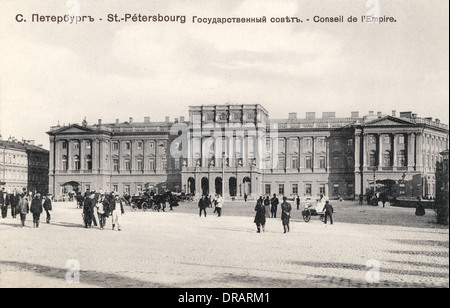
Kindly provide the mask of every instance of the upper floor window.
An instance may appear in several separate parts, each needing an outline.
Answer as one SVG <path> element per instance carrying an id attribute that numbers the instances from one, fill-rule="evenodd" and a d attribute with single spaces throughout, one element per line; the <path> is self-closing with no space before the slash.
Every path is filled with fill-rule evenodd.
<path id="1" fill-rule="evenodd" d="M 74 149 L 79 149 L 79 141 L 74 141 L 73 145 L 74 147 Z"/>
<path id="2" fill-rule="evenodd" d="M 62 141 L 61 144 L 63 149 L 67 149 L 67 141 Z"/>
<path id="3" fill-rule="evenodd" d="M 112 143 L 113 149 L 114 150 L 119 150 L 119 142 L 114 142 Z"/>
<path id="4" fill-rule="evenodd" d="M 398 143 L 400 144 L 404 144 L 405 142 L 405 137 L 402 135 L 400 135 L 398 139 Z"/>
<path id="5" fill-rule="evenodd" d="M 125 142 L 125 148 L 126 150 L 130 150 L 131 148 L 131 143 L 129 142 Z"/>

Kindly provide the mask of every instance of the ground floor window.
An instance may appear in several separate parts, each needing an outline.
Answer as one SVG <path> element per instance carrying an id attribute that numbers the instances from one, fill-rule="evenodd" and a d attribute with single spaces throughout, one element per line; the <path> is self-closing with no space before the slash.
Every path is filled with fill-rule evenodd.
<path id="1" fill-rule="evenodd" d="M 113 190 L 114 192 L 118 192 L 118 184 L 113 184 Z"/>
<path id="2" fill-rule="evenodd" d="M 305 187 L 305 194 L 308 195 L 312 195 L 312 184 L 306 184 Z"/>
<path id="3" fill-rule="evenodd" d="M 319 187 L 319 191 L 320 195 L 326 195 L 325 184 L 320 184 Z"/>
<path id="4" fill-rule="evenodd" d="M 129 195 L 130 191 L 130 185 L 124 185 L 124 193 L 128 193 Z"/>
<path id="5" fill-rule="evenodd" d="M 284 184 L 279 184 L 279 195 L 284 195 Z"/>
<path id="6" fill-rule="evenodd" d="M 292 184 L 292 194 L 294 195 L 298 195 L 298 184 Z"/>
<path id="7" fill-rule="evenodd" d="M 271 185 L 269 184 L 265 184 L 265 194 L 267 195 L 271 195 Z"/>
<path id="8" fill-rule="evenodd" d="M 337 196 L 339 195 L 340 185 L 338 183 L 334 183 L 336 184 L 333 184 L 333 196 Z"/>

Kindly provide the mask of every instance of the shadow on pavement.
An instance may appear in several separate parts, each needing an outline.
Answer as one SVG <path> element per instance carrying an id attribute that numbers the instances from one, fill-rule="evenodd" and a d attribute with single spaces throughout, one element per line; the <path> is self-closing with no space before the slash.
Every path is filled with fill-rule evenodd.
<path id="1" fill-rule="evenodd" d="M 425 246 L 440 247 L 449 248 L 449 242 L 444 241 L 430 240 L 420 240 L 400 239 L 392 239 L 391 241 L 401 244 L 410 245 Z"/>
<path id="2" fill-rule="evenodd" d="M 106 273 L 95 271 L 86 271 L 80 270 L 80 283 L 102 287 L 122 287 L 145 288 L 169 288 L 170 286 L 158 283 L 135 279 L 111 273 Z M 66 276 L 68 269 L 45 266 L 37 264 L 9 261 L 0 261 L 0 265 L 12 267 L 18 270 L 33 272 L 39 275 L 54 279 L 60 279 L 62 284 L 66 282 Z"/>

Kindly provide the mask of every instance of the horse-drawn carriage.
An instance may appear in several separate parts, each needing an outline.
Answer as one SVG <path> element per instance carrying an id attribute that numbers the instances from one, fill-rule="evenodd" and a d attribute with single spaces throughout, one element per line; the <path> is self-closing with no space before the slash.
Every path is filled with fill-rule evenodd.
<path id="1" fill-rule="evenodd" d="M 179 198 L 175 195 L 169 191 L 159 195 L 151 195 L 146 193 L 131 197 L 131 205 L 134 210 L 139 209 L 143 209 L 144 211 L 148 209 L 152 209 L 154 211 L 161 211 L 159 210 L 165 211 L 167 205 L 171 211 L 173 207 L 177 207 L 179 204 Z"/>

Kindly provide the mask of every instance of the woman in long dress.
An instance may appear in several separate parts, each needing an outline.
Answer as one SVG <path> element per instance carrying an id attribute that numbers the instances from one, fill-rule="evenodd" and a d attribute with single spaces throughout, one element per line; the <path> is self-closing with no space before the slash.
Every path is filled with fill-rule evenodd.
<path id="1" fill-rule="evenodd" d="M 254 221 L 257 227 L 257 233 L 260 233 L 261 231 L 261 226 L 264 233 L 264 231 L 266 220 L 266 213 L 265 206 L 264 206 L 262 198 L 258 200 L 258 201 L 255 208 L 256 213 Z"/>

